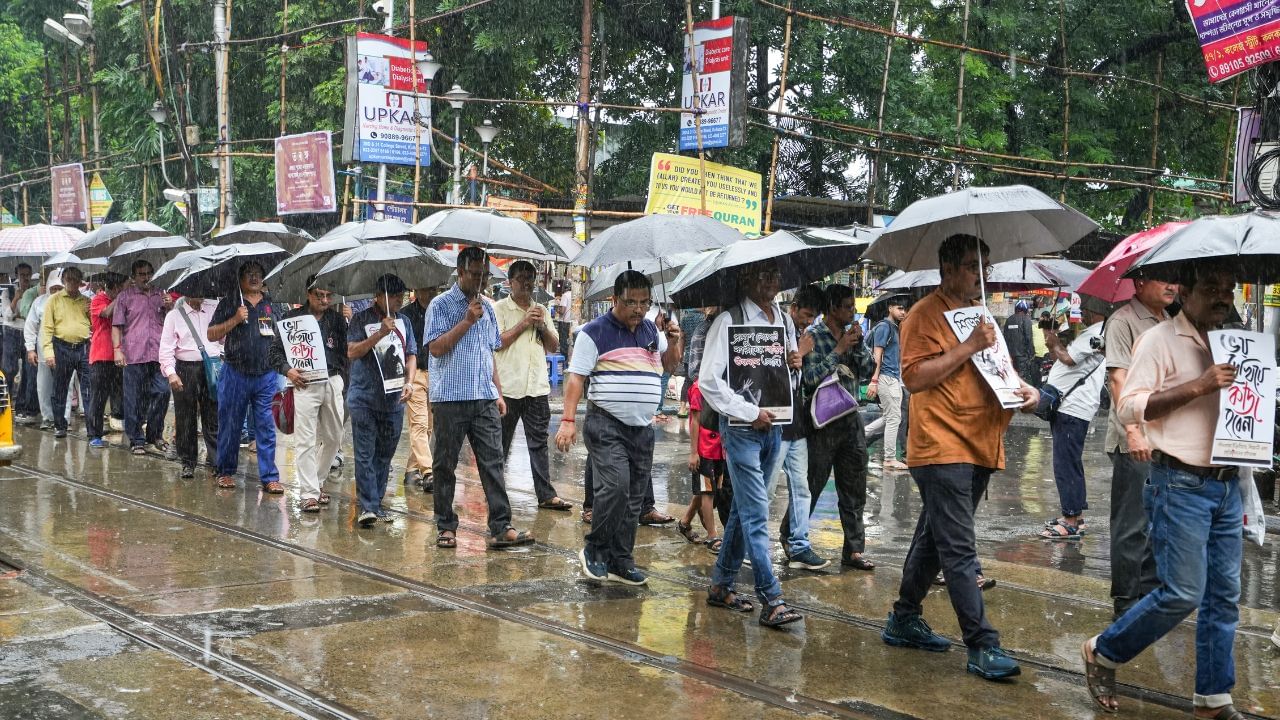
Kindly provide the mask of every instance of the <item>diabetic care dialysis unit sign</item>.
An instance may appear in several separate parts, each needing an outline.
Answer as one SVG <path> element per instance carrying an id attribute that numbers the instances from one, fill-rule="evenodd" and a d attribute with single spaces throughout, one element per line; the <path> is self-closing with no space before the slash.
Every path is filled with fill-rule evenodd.
<path id="1" fill-rule="evenodd" d="M 698 149 L 698 124 L 692 111 L 696 108 L 701 109 L 701 148 L 739 147 L 744 143 L 747 118 L 745 89 L 748 42 L 748 21 L 742 18 L 725 17 L 720 19 L 694 24 L 694 47 L 690 50 L 687 34 L 685 39 L 682 96 L 682 107 L 689 111 L 680 115 L 679 147 L 681 151 Z"/>
<path id="2" fill-rule="evenodd" d="M 1234 384 L 1220 391 L 1218 420 L 1215 429 L 1211 461 L 1216 464 L 1228 464 L 1270 468 L 1272 464 L 1276 403 L 1275 335 L 1237 330 L 1209 331 L 1208 336 L 1214 364 L 1229 363 L 1238 368 Z"/>
<path id="3" fill-rule="evenodd" d="M 415 52 L 419 57 L 427 52 L 427 43 L 419 41 L 412 47 L 407 39 L 368 33 L 359 33 L 353 38 L 348 38 L 346 119 L 342 161 L 413 165 L 416 161 L 425 166 L 430 164 L 428 119 L 430 115 L 429 102 L 425 97 L 415 98 L 407 94 L 412 92 L 427 93 L 427 86 L 421 75 L 417 75 L 417 86 L 413 84 Z M 415 131 L 415 99 L 420 127 Z"/>
<path id="4" fill-rule="evenodd" d="M 982 377 L 992 389 L 1003 408 L 1010 409 L 1019 408 L 1025 401 L 1017 394 L 1022 384 L 1012 364 L 1011 357 L 1002 333 L 997 332 L 995 345 L 971 356 L 972 361 Z M 950 327 L 961 342 L 965 341 L 981 322 L 996 323 L 986 307 L 974 307 L 954 310 L 944 313 Z"/>
<path id="5" fill-rule="evenodd" d="M 785 327 L 762 325 L 730 325 L 728 329 L 730 356 L 727 370 L 729 385 L 733 392 L 748 402 L 774 414 L 774 424 L 785 425 L 792 421 L 792 393 L 787 359 Z M 736 426 L 749 426 L 749 422 L 731 420 L 730 424 Z"/>

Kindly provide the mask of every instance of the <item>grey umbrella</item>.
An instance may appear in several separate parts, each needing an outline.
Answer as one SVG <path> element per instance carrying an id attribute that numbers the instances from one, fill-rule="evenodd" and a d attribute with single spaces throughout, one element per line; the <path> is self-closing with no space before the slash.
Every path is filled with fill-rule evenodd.
<path id="1" fill-rule="evenodd" d="M 236 291 L 239 283 L 239 269 L 250 261 L 260 264 L 266 273 L 288 257 L 288 253 L 278 246 L 268 243 L 251 243 L 209 247 L 198 249 L 200 255 L 191 260 L 189 267 L 169 286 L 170 290 L 186 295 L 217 297 Z"/>
<path id="2" fill-rule="evenodd" d="M 174 235 L 156 237 L 146 237 L 124 243 L 108 257 L 108 270 L 127 276 L 131 274 L 133 263 L 146 260 L 155 270 L 182 252 L 193 249 L 192 245 L 185 237 Z"/>
<path id="3" fill-rule="evenodd" d="M 855 240 L 845 233 L 832 232 L 812 233 L 779 231 L 763 237 L 743 240 L 716 251 L 704 254 L 701 258 L 685 267 L 678 277 L 667 285 L 677 307 L 688 308 L 730 304 L 738 299 L 738 272 L 741 267 L 766 260 L 775 261 L 782 275 L 780 288 L 792 288 L 823 278 L 856 263 L 866 247 L 869 237 Z"/>
<path id="4" fill-rule="evenodd" d="M 208 252 L 207 248 L 198 248 L 181 252 L 170 260 L 157 267 L 151 281 L 153 286 L 167 288 L 174 284 L 183 273 L 195 263 L 203 259 Z"/>
<path id="5" fill-rule="evenodd" d="M 539 259 L 546 257 L 568 260 L 567 256 L 553 237 L 535 224 L 486 208 L 445 209 L 432 214 L 413 226 L 412 232 L 433 247 L 453 243 L 481 247 L 493 255 Z"/>
<path id="6" fill-rule="evenodd" d="M 666 284 L 675 278 L 685 266 L 699 258 L 703 254 L 698 252 L 678 254 L 665 260 L 652 259 L 611 265 L 601 269 L 592 279 L 584 293 L 584 300 L 588 302 L 600 302 L 612 297 L 616 278 L 624 271 L 633 269 L 646 275 L 654 284 L 652 295 L 654 302 L 668 303 Z"/>
<path id="7" fill-rule="evenodd" d="M 1237 264 L 1237 277 L 1242 282 L 1255 282 L 1265 284 L 1280 283 L 1280 212 L 1254 211 L 1249 213 L 1230 216 L 1209 216 L 1198 219 L 1169 236 L 1153 247 L 1137 260 L 1126 274 L 1127 278 L 1141 275 L 1176 279 L 1179 266 L 1188 263 L 1213 259 L 1229 259 Z"/>
<path id="8" fill-rule="evenodd" d="M 107 257 L 124 243 L 146 237 L 171 236 L 169 231 L 147 220 L 109 223 L 87 234 L 68 250 L 82 259 L 98 257 Z"/>
<path id="9" fill-rule="evenodd" d="M 45 259 L 43 266 L 44 270 L 63 269 L 74 267 L 79 268 L 86 278 L 107 271 L 108 258 L 93 258 L 84 260 L 69 252 L 63 252 Z"/>
<path id="10" fill-rule="evenodd" d="M 255 221 L 227 226 L 210 240 L 210 244 L 217 245 L 264 242 L 274 244 L 292 253 L 296 253 L 316 239 L 304 230 L 275 222 L 262 222 Z"/>
<path id="11" fill-rule="evenodd" d="M 998 263 L 992 266 L 992 271 L 985 284 L 987 290 L 993 292 L 1015 292 L 1028 289 L 1057 287 L 1073 291 L 1089 273 L 1087 269 L 1064 260 L 1019 259 Z M 939 271 L 935 269 L 911 271 L 897 271 L 876 286 L 879 291 L 895 291 L 937 287 L 940 283 Z"/>
<path id="12" fill-rule="evenodd" d="M 379 277 L 386 274 L 397 275 L 409 288 L 426 287 L 437 287 L 447 284 L 454 268 L 434 250 L 416 245 L 407 241 L 386 241 L 365 244 L 334 256 L 318 273 L 314 285 L 344 295 L 366 294 L 372 292 Z"/>
<path id="13" fill-rule="evenodd" d="M 378 240 L 409 240 L 413 238 L 410 232 L 411 226 L 407 223 L 394 219 L 386 220 L 369 220 L 348 222 L 338 226 L 321 236 L 320 240 L 332 240 L 346 238 L 353 238 L 363 243 Z"/>
<path id="14" fill-rule="evenodd" d="M 459 251 L 451 250 L 436 250 L 442 259 L 450 265 L 454 270 L 452 274 L 452 280 L 456 281 L 457 277 L 456 267 Z M 507 273 L 502 268 L 491 262 L 489 264 L 489 276 L 491 282 L 495 281 L 500 282 L 507 279 Z"/>
<path id="15" fill-rule="evenodd" d="M 273 296 L 282 300 L 302 303 L 307 292 L 306 280 L 317 272 L 331 259 L 338 254 L 361 246 L 361 242 L 351 237 L 332 240 L 318 240 L 310 243 L 271 271 L 264 279 Z"/>
<path id="16" fill-rule="evenodd" d="M 655 214 L 610 227 L 603 232 L 570 261 L 571 265 L 594 267 L 653 258 L 667 258 L 679 253 L 718 249 L 740 241 L 744 237 L 738 231 L 714 219 L 699 215 L 677 215 Z"/>

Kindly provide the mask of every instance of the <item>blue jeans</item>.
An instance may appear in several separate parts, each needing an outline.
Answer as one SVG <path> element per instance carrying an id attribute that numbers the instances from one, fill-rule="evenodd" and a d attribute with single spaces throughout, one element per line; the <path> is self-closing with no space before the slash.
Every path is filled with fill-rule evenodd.
<path id="1" fill-rule="evenodd" d="M 1237 625 L 1242 551 L 1242 505 L 1238 480 L 1214 480 L 1152 462 L 1150 478 L 1143 492 L 1160 584 L 1111 625 L 1096 641 L 1096 653 L 1115 664 L 1128 662 L 1167 633 L 1198 608 L 1199 612 L 1196 628 L 1196 671 L 1194 705 L 1201 707 L 1217 707 L 1232 703 L 1230 692 L 1235 682 L 1233 639 Z"/>
<path id="2" fill-rule="evenodd" d="M 774 473 L 780 457 L 780 429 L 776 426 L 762 433 L 749 427 L 730 427 L 727 417 L 721 416 L 720 434 L 734 490 L 732 507 L 724 526 L 722 546 L 712 574 L 712 584 L 719 587 L 732 587 L 745 555 L 751 558 L 756 592 L 761 601 L 771 606 L 781 604 L 781 587 L 773 572 L 768 548 L 769 538 L 767 523 L 769 502 L 766 493 L 766 478 Z"/>
<path id="3" fill-rule="evenodd" d="M 263 485 L 280 480 L 275 461 L 276 430 L 271 409 L 272 399 L 277 389 L 276 372 L 269 372 L 256 376 L 243 375 L 230 365 L 225 363 L 218 384 L 218 416 L 217 471 L 220 476 L 231 476 L 237 472 L 241 421 L 247 410 L 254 416 L 259 476 Z"/>
<path id="4" fill-rule="evenodd" d="M 404 414 L 402 408 L 391 412 L 382 412 L 358 406 L 351 408 L 352 427 L 355 462 L 355 475 L 360 511 L 382 514 L 381 505 L 386 491 L 392 458 L 395 453 L 401 433 Z"/>
<path id="5" fill-rule="evenodd" d="M 778 452 L 782 459 L 783 471 L 786 478 L 789 498 L 786 511 L 782 520 L 780 532 L 788 556 L 794 556 L 812 548 L 809 536 L 811 497 L 808 481 L 808 448 L 806 439 L 802 438 L 797 440 L 782 440 Z"/>
<path id="6" fill-rule="evenodd" d="M 170 389 L 168 383 L 161 373 L 158 362 L 145 362 L 126 365 L 123 372 L 124 388 L 124 417 L 125 433 L 132 448 L 162 441 L 164 419 L 168 411 Z"/>
<path id="7" fill-rule="evenodd" d="M 1086 437 L 1090 425 L 1089 421 L 1058 412 L 1050 424 L 1053 439 L 1052 450 L 1052 460 L 1054 477 L 1064 517 L 1076 517 L 1088 508 L 1082 455 Z"/>

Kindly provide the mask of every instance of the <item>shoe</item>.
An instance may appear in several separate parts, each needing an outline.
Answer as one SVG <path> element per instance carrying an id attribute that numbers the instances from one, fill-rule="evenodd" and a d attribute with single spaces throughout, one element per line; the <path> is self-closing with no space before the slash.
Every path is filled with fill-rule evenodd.
<path id="1" fill-rule="evenodd" d="M 404 485 L 415 485 L 420 487 L 422 483 L 422 474 L 417 469 L 405 471 L 403 478 Z"/>
<path id="2" fill-rule="evenodd" d="M 338 470 L 343 467 L 344 461 L 341 451 L 339 451 L 336 455 L 330 466 L 330 471 Z M 247 441 L 242 443 L 241 447 L 247 447 Z"/>
<path id="3" fill-rule="evenodd" d="M 63 429 L 57 429 L 54 433 L 54 437 L 58 439 L 66 438 L 68 434 L 67 430 Z"/>
<path id="4" fill-rule="evenodd" d="M 434 488 L 434 484 L 432 480 L 432 475 L 429 474 L 425 475 L 421 484 L 421 487 L 424 493 L 429 494 L 433 493 Z"/>
<path id="5" fill-rule="evenodd" d="M 123 432 L 124 427 L 122 419 L 113 418 L 108 419 L 108 426 L 112 431 L 117 432 Z"/>
<path id="6" fill-rule="evenodd" d="M 968 653 L 967 671 L 988 680 L 996 680 L 1020 675 L 1020 668 L 1017 661 L 1005 654 L 1001 647 L 990 647 L 988 648 L 969 648 Z"/>
<path id="7" fill-rule="evenodd" d="M 180 478 L 194 478 L 194 466 L 190 464 L 183 464 L 180 473 Z"/>
<path id="8" fill-rule="evenodd" d="M 89 443 L 89 447 L 95 449 L 105 449 L 107 445 L 104 439 L 100 437 L 90 439 Z"/>
<path id="9" fill-rule="evenodd" d="M 151 443 L 152 448 L 158 453 L 162 455 L 167 454 L 170 448 L 169 444 L 162 440 Z"/>
<path id="10" fill-rule="evenodd" d="M 28 425 L 34 422 L 33 416 L 22 414 L 14 414 L 14 422 L 18 424 L 24 425 Z"/>
<path id="11" fill-rule="evenodd" d="M 595 560 L 588 556 L 585 546 L 579 551 L 578 556 L 583 573 L 588 578 L 593 580 L 602 581 L 608 579 L 609 575 L 606 565 L 603 561 Z"/>
<path id="12" fill-rule="evenodd" d="M 242 448 L 247 448 L 252 440 L 252 438 L 248 437 L 244 437 L 242 436 L 240 440 L 239 447 Z"/>
<path id="13" fill-rule="evenodd" d="M 891 610 L 882 634 L 882 639 L 886 644 L 896 647 L 902 647 L 922 649 L 934 652 L 945 652 L 950 649 L 951 643 L 948 639 L 933 632 L 921 616 L 915 615 L 904 619 L 897 616 Z"/>
<path id="14" fill-rule="evenodd" d="M 811 548 L 810 547 L 798 554 L 789 556 L 787 563 L 787 567 L 793 569 L 802 569 L 814 571 L 822 569 L 830 565 L 830 560 L 818 556 Z"/>
<path id="15" fill-rule="evenodd" d="M 54 424 L 52 420 L 42 419 L 39 425 L 39 430 L 48 430 L 54 428 Z"/>
<path id="16" fill-rule="evenodd" d="M 612 582 L 616 582 L 632 586 L 644 586 L 647 582 L 647 576 L 635 567 L 624 570 L 612 571 L 607 572 L 607 579 Z"/>
<path id="17" fill-rule="evenodd" d="M 377 521 L 377 516 L 375 513 L 368 511 L 363 511 L 358 518 L 358 522 L 361 527 L 370 527 Z"/>
<path id="18" fill-rule="evenodd" d="M 394 522 L 394 517 L 387 511 L 384 509 L 376 512 L 377 518 L 386 523 L 390 523 Z"/>

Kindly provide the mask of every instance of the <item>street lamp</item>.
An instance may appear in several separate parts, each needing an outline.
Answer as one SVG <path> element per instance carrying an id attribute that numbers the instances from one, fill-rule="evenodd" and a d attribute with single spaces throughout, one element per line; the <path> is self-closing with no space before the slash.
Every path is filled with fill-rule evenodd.
<path id="1" fill-rule="evenodd" d="M 160 165 L 163 178 L 167 187 L 163 192 L 164 197 L 171 202 L 185 202 L 186 206 L 189 232 L 193 242 L 199 242 L 199 230 L 198 221 L 199 211 L 197 189 L 175 189 L 167 174 L 167 168 L 164 138 L 164 129 L 169 116 L 164 103 L 159 99 L 146 111 L 156 126 L 160 142 Z"/>
<path id="2" fill-rule="evenodd" d="M 60 43 L 73 45 L 78 49 L 84 47 L 84 41 L 61 24 L 54 20 L 46 18 L 43 23 L 42 31 L 48 37 Z"/>
<path id="3" fill-rule="evenodd" d="M 482 186 L 481 205 L 483 206 L 487 205 L 487 190 L 488 156 L 489 146 L 500 132 L 500 128 L 494 125 L 491 120 L 486 118 L 481 125 L 475 126 L 474 129 L 481 139 L 483 154 Z"/>
<path id="4" fill-rule="evenodd" d="M 156 100 L 147 112 L 155 124 L 163 126 L 167 121 L 168 117 L 167 110 L 161 100 Z"/>
<path id="5" fill-rule="evenodd" d="M 460 146 L 460 125 L 461 111 L 471 94 L 455 83 L 445 95 L 455 113 L 454 153 L 453 162 L 454 167 L 453 182 L 452 204 L 461 204 L 461 169 Z"/>
<path id="6" fill-rule="evenodd" d="M 419 75 L 423 78 L 424 82 L 428 85 L 433 81 L 434 77 L 442 67 L 442 64 L 435 61 L 433 55 L 428 52 L 422 55 L 416 62 Z"/>

